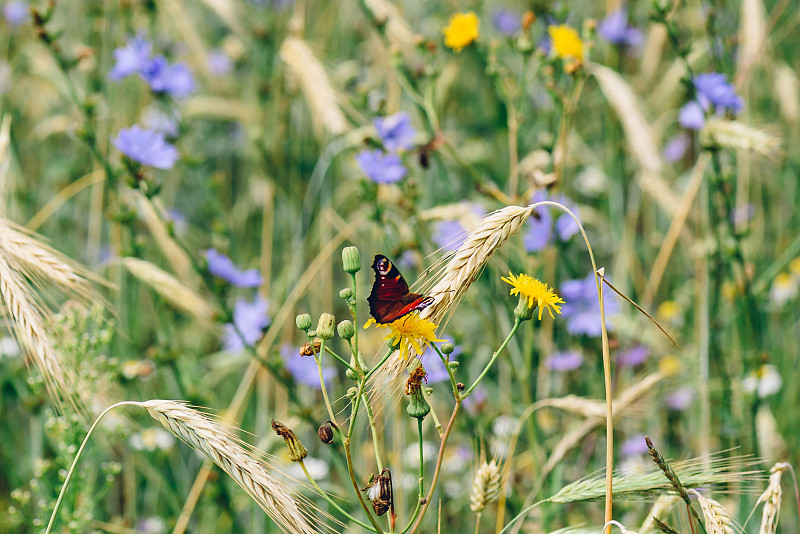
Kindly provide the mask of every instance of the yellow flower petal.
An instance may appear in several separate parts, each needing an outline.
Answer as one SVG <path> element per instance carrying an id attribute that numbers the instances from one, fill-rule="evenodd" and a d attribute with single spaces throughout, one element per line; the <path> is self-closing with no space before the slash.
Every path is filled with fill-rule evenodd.
<path id="1" fill-rule="evenodd" d="M 445 45 L 458 53 L 463 48 L 469 45 L 479 37 L 479 20 L 475 13 L 470 11 L 466 13 L 457 13 L 451 16 L 449 23 L 443 30 L 445 37 Z"/>
<path id="2" fill-rule="evenodd" d="M 510 271 L 508 278 L 501 276 L 501 280 L 511 285 L 510 295 L 518 295 L 527 298 L 528 307 L 532 308 L 535 303 L 539 308 L 538 318 L 541 320 L 544 309 L 546 308 L 551 317 L 554 318 L 553 310 L 558 314 L 561 314 L 560 304 L 566 302 L 544 283 L 532 277 L 522 273 L 518 276 L 514 276 Z"/>
<path id="3" fill-rule="evenodd" d="M 553 49 L 558 57 L 564 59 L 575 59 L 583 63 L 584 57 L 583 43 L 575 29 L 566 25 L 548 26 L 548 33 L 551 37 Z"/>

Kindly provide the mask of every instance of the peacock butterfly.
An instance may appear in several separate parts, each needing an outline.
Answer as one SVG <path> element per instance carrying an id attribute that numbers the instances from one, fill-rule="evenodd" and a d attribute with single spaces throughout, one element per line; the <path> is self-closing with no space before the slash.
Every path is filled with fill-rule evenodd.
<path id="1" fill-rule="evenodd" d="M 376 255 L 371 268 L 375 271 L 375 280 L 368 300 L 370 308 L 370 313 L 377 323 L 383 324 L 392 322 L 416 310 L 421 310 L 433 303 L 434 299 L 428 296 L 410 292 L 409 287 L 402 275 L 389 259 L 382 255 Z"/>

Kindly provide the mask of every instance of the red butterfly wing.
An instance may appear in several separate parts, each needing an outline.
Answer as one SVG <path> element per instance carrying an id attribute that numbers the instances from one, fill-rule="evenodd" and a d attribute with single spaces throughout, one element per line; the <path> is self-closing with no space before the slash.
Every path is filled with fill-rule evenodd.
<path id="1" fill-rule="evenodd" d="M 371 268 L 375 271 L 375 280 L 368 300 L 370 307 L 370 313 L 377 323 L 383 324 L 391 322 L 413 311 L 422 309 L 434 302 L 431 297 L 409 292 L 408 284 L 398 270 L 389 259 L 382 255 L 376 255 Z"/>

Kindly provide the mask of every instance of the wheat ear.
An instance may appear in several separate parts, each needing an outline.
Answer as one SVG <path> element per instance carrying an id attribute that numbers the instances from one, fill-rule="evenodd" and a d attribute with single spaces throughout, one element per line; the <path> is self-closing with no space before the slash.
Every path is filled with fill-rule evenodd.
<path id="1" fill-rule="evenodd" d="M 139 404 L 144 408 L 168 430 L 196 450 L 206 455 L 237 482 L 259 505 L 276 524 L 285 532 L 293 534 L 316 533 L 309 522 L 315 516 L 295 499 L 287 485 L 270 472 L 268 466 L 246 450 L 238 439 L 208 417 L 184 404 L 168 400 L 150 400 Z"/>
<path id="2" fill-rule="evenodd" d="M 280 49 L 280 57 L 287 65 L 290 71 L 298 81 L 310 109 L 312 121 L 318 131 L 322 126 L 329 132 L 334 135 L 342 134 L 348 130 L 347 122 L 337 102 L 337 96 L 322 65 L 306 42 L 296 37 L 288 37 L 283 42 Z"/>
<path id="3" fill-rule="evenodd" d="M 214 307 L 206 300 L 194 291 L 183 284 L 176 278 L 149 262 L 134 257 L 126 257 L 121 260 L 122 264 L 138 279 L 149 286 L 174 306 L 183 310 L 205 323 L 211 323 L 217 313 Z"/>
<path id="4" fill-rule="evenodd" d="M 704 518 L 708 534 L 735 534 L 733 527 L 733 521 L 729 513 L 720 503 L 713 499 L 705 497 L 697 491 L 689 488 L 688 492 L 696 496 L 700 505 Z"/>
<path id="5" fill-rule="evenodd" d="M 755 152 L 765 157 L 773 159 L 781 154 L 781 139 L 767 132 L 752 127 L 738 121 L 720 119 L 716 118 L 709 118 L 701 133 L 701 142 L 705 145 L 710 145 L 737 150 L 747 150 Z"/>
<path id="6" fill-rule="evenodd" d="M 482 513 L 486 506 L 499 498 L 503 485 L 503 471 L 495 458 L 487 460 L 485 454 L 482 450 L 480 463 L 474 477 L 470 495 L 470 509 L 474 512 L 478 514 Z"/>
<path id="7" fill-rule="evenodd" d="M 765 491 L 759 498 L 756 504 L 756 506 L 763 501 L 762 519 L 760 527 L 759 534 L 775 534 L 777 529 L 782 497 L 782 493 L 781 480 L 783 472 L 788 469 L 789 464 L 785 463 L 777 463 L 771 468 L 769 483 Z"/>
<path id="8" fill-rule="evenodd" d="M 532 212 L 532 207 L 507 206 L 484 217 L 474 231 L 469 234 L 460 248 L 448 261 L 439 280 L 428 293 L 435 299 L 433 304 L 421 312 L 421 317 L 438 324 L 458 301 L 477 278 L 492 254 L 520 229 L 522 225 Z"/>

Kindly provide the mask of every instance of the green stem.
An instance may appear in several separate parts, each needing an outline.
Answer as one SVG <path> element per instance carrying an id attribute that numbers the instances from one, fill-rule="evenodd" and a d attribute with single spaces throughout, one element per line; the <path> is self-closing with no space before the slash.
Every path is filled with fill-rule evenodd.
<path id="1" fill-rule="evenodd" d="M 376 533 L 383 534 L 383 531 L 370 511 L 362 495 L 354 473 L 352 457 L 349 440 L 349 435 L 344 442 L 345 453 L 350 479 L 358 500 L 361 506 L 375 530 Z"/>
<path id="2" fill-rule="evenodd" d="M 418 431 L 419 453 L 419 487 L 418 500 L 422 499 L 424 495 L 424 459 L 423 436 L 423 418 L 418 418 Z"/>
<path id="3" fill-rule="evenodd" d="M 520 319 L 515 317 L 515 322 L 510 332 L 499 348 L 497 349 L 479 377 L 475 381 L 462 395 L 462 399 L 468 397 L 469 395 L 482 380 L 506 346 L 512 337 L 513 337 L 521 323 Z"/>
<path id="4" fill-rule="evenodd" d="M 320 353 L 314 352 L 314 358 L 317 366 L 321 389 L 325 405 L 331 422 L 337 427 L 336 418 L 328 396 L 323 374 L 322 359 L 322 355 L 325 351 L 325 346 L 326 340 L 322 338 L 321 344 Z M 314 347 L 313 338 L 311 342 L 312 350 Z"/>
<path id="5" fill-rule="evenodd" d="M 350 520 L 360 526 L 373 532 L 376 532 L 373 527 L 355 518 L 338 505 L 316 482 L 313 478 L 302 460 L 298 461 L 309 482 L 313 488 L 317 490 L 318 494 L 342 514 Z"/>
<path id="6" fill-rule="evenodd" d="M 362 396 L 361 400 L 367 412 L 369 424 L 371 431 L 374 450 L 378 472 L 383 471 L 383 467 L 382 456 L 380 452 L 379 441 L 379 437 L 377 427 L 371 406 L 366 396 Z"/>
<path id="7" fill-rule="evenodd" d="M 356 369 L 351 366 L 350 363 L 345 360 L 330 348 L 326 346 L 324 351 L 329 354 L 335 358 L 346 367 L 351 371 L 357 375 Z"/>
<path id="8" fill-rule="evenodd" d="M 446 369 L 447 370 L 454 396 L 458 397 L 457 383 L 455 377 L 454 373 L 448 364 L 449 364 L 449 358 L 444 355 L 434 343 L 429 344 L 432 346 L 439 356 Z"/>

